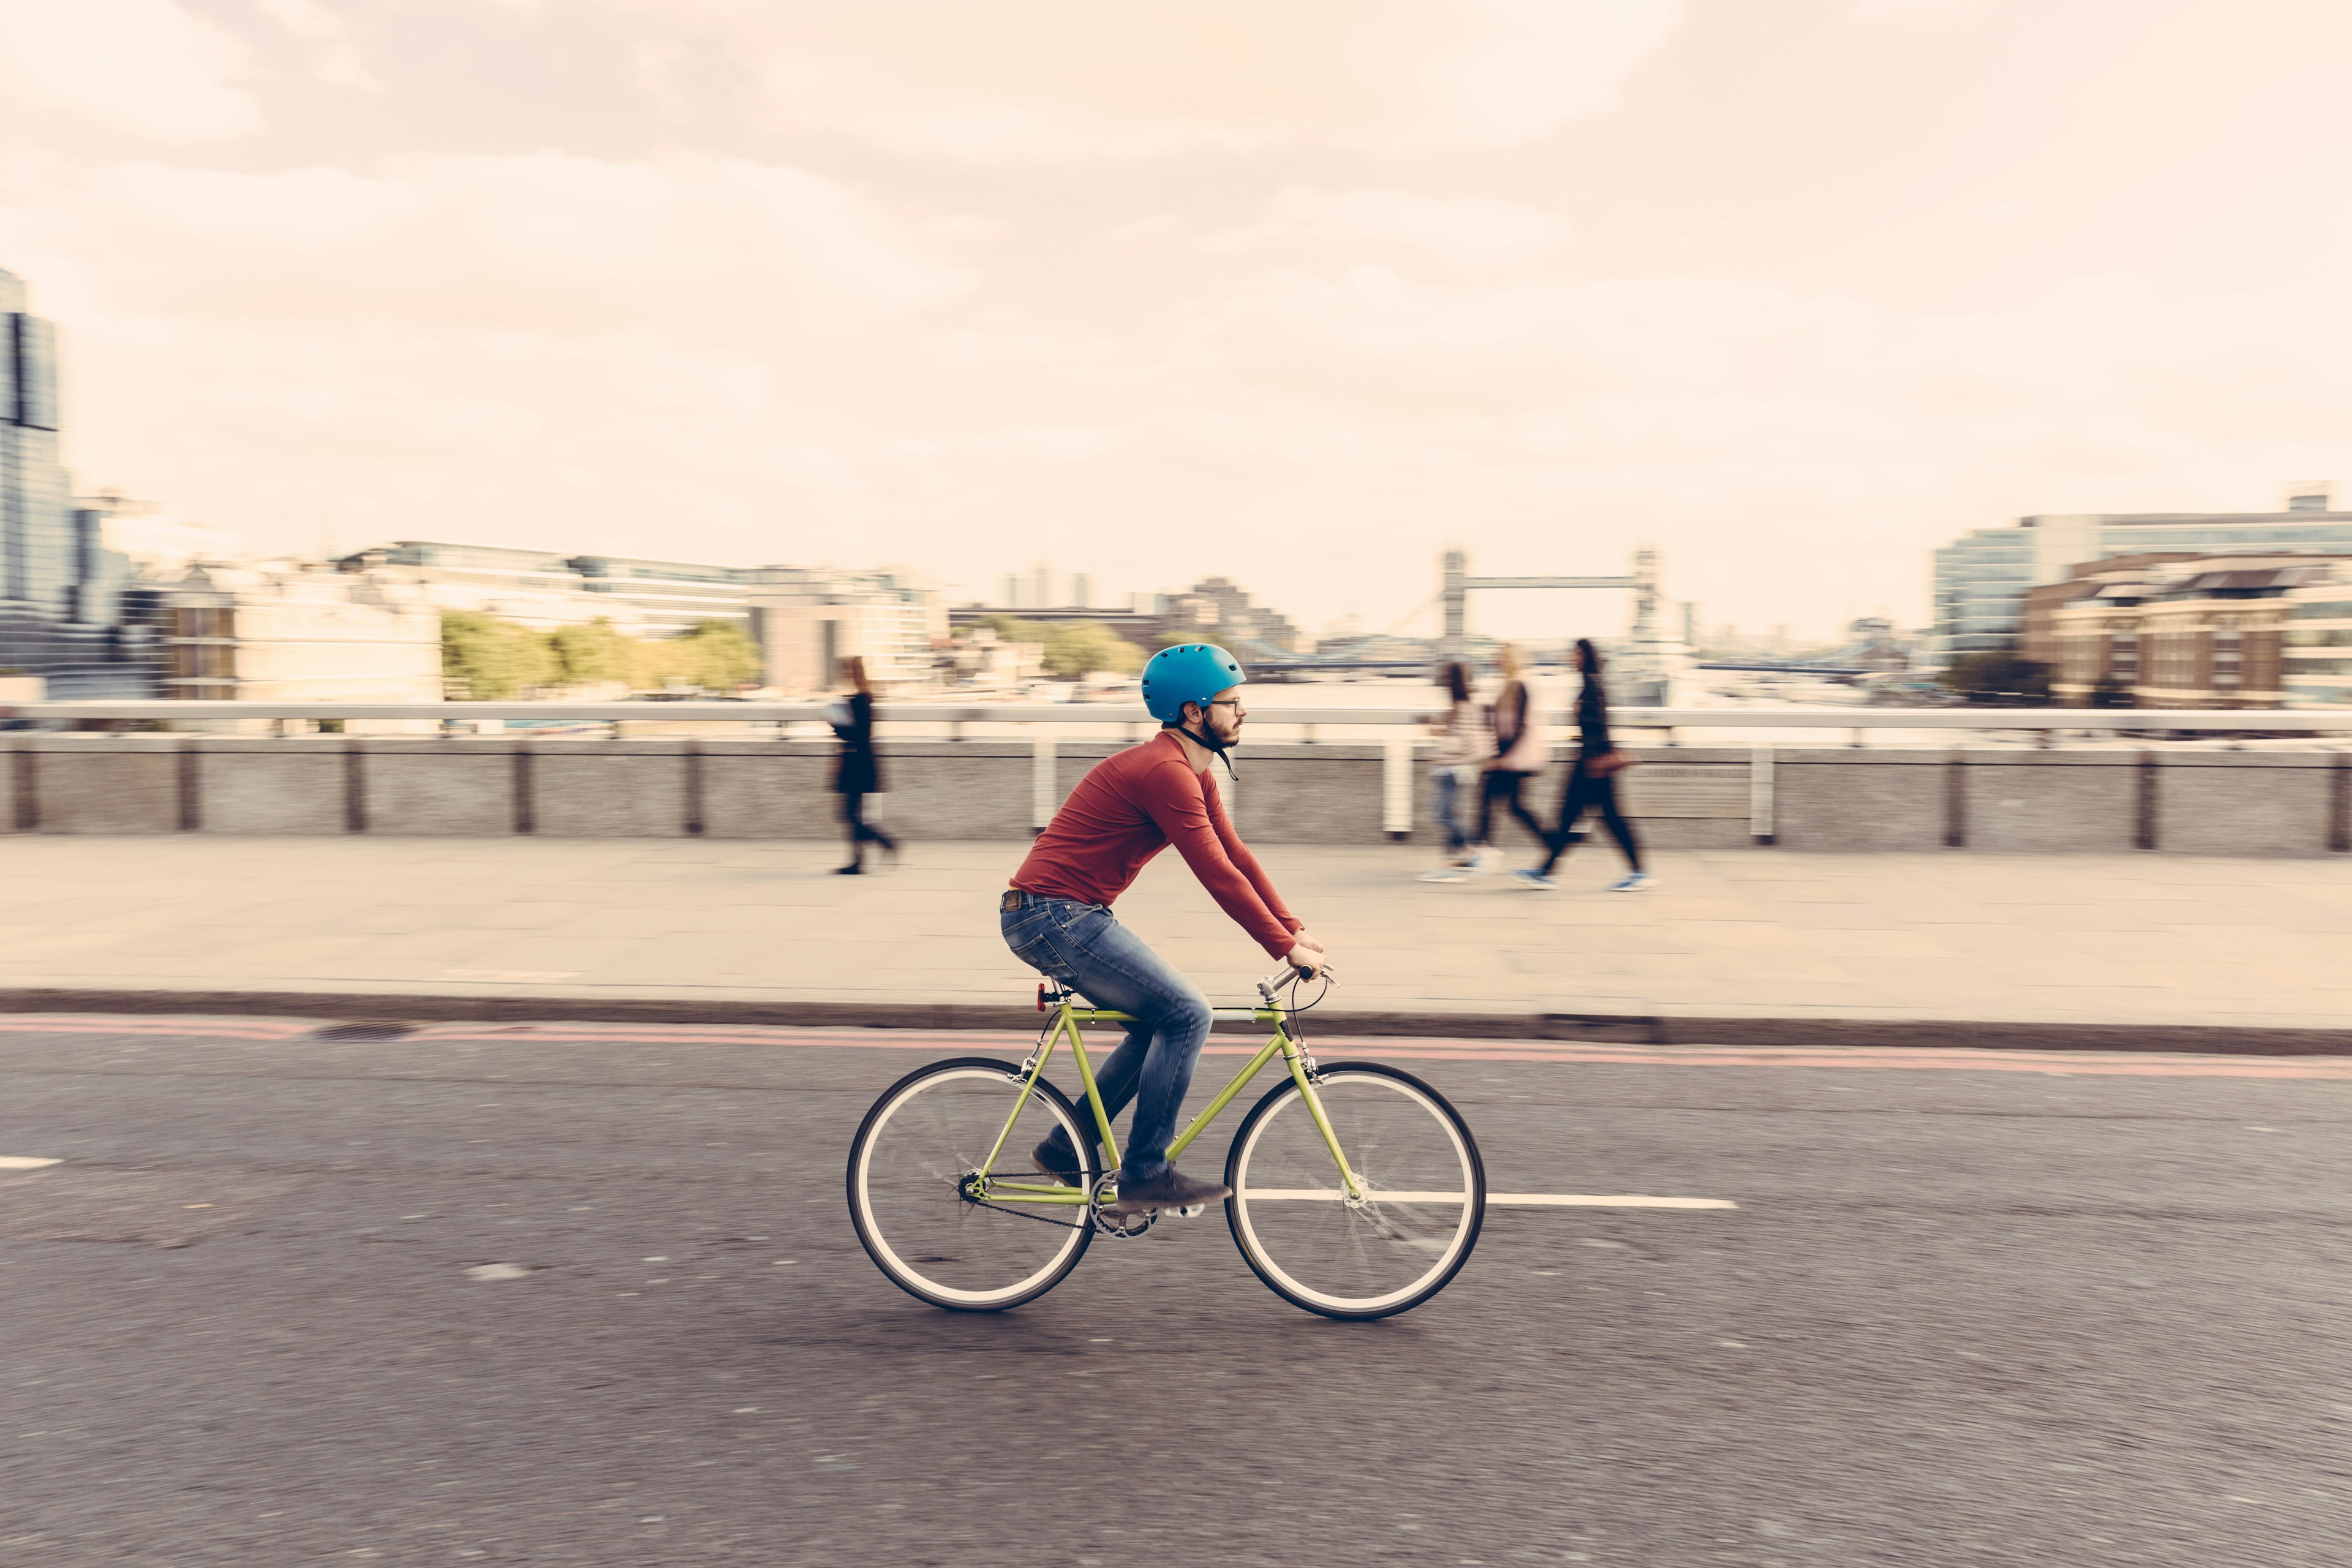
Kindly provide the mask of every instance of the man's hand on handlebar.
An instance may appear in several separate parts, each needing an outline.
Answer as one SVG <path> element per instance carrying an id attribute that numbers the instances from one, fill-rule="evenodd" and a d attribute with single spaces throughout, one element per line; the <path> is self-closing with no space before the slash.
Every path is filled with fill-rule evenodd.
<path id="1" fill-rule="evenodd" d="M 1294 933 L 1294 942 L 1297 947 L 1307 949 L 1318 954 L 1326 952 L 1325 944 L 1302 929 Z"/>
<path id="2" fill-rule="evenodd" d="M 1325 965 L 1325 956 L 1319 946 L 1308 947 L 1301 932 L 1301 939 L 1286 956 L 1286 962 L 1294 969 L 1303 973 L 1306 977 L 1311 979 L 1320 974 Z"/>

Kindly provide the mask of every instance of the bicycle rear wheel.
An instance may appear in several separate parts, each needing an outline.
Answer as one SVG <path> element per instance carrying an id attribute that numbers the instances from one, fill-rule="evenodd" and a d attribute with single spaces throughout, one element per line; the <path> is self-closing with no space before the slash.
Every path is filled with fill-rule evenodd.
<path id="1" fill-rule="evenodd" d="M 848 1205 L 860 1242 L 886 1276 L 916 1298 L 950 1310 L 1002 1310 L 1038 1298 L 1066 1276 L 1084 1254 L 1091 1236 L 1087 1205 L 1021 1201 L 1038 1194 L 1005 1189 L 1007 1179 L 1031 1189 L 1056 1184 L 1029 1169 L 1030 1150 L 1057 1128 L 1081 1152 L 1082 1175 L 1088 1186 L 1098 1173 L 1090 1141 L 1078 1136 L 1078 1115 L 1064 1094 L 1042 1079 L 1034 1087 L 988 1174 L 979 1171 L 1016 1105 L 1023 1072 L 1013 1063 L 987 1058 L 959 1058 L 928 1065 L 898 1081 L 874 1103 L 852 1143 L 847 1168 Z"/>
<path id="2" fill-rule="evenodd" d="M 1483 1163 L 1469 1128 L 1440 1093 L 1411 1075 L 1377 1063 L 1337 1063 L 1319 1070 L 1316 1093 L 1362 1196 L 1349 1200 L 1329 1147 L 1295 1081 L 1283 1083 L 1258 1101 L 1235 1135 L 1226 1166 L 1228 1223 L 1245 1261 L 1271 1289 L 1303 1309 L 1336 1319 L 1376 1319 L 1409 1310 L 1442 1290 L 1466 1261 L 1482 1227 L 1486 1189 Z"/>

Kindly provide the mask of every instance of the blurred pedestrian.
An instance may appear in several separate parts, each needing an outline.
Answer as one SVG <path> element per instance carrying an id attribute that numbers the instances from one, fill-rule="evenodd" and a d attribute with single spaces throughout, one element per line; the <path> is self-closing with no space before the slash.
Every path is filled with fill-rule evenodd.
<path id="1" fill-rule="evenodd" d="M 1492 754 L 1486 715 L 1472 698 L 1467 668 L 1460 662 L 1447 662 L 1441 670 L 1440 684 L 1449 697 L 1449 710 L 1434 739 L 1432 765 L 1434 814 L 1447 836 L 1447 858 L 1440 867 L 1422 875 L 1421 881 L 1458 882 L 1470 875 L 1469 856 L 1472 840 L 1467 819 L 1470 793 L 1479 787 L 1485 762 Z"/>
<path id="2" fill-rule="evenodd" d="M 865 821 L 866 796 L 884 790 L 873 739 L 874 697 L 863 658 L 854 656 L 841 660 L 841 678 L 853 688 L 850 696 L 832 708 L 827 716 L 841 744 L 833 787 L 842 797 L 842 818 L 849 832 L 851 862 L 836 869 L 839 875 L 863 874 L 866 845 L 873 842 L 895 860 L 898 852 L 898 845 L 884 830 Z"/>
<path id="3" fill-rule="evenodd" d="M 1523 675 L 1524 662 L 1515 644 L 1504 643 L 1497 649 L 1497 661 L 1505 681 L 1487 714 L 1491 734 L 1490 755 L 1484 768 L 1475 848 L 1469 863 L 1470 870 L 1482 872 L 1490 868 L 1497 854 L 1490 841 L 1494 813 L 1498 803 L 1539 841 L 1549 846 L 1549 834 L 1523 803 L 1521 791 L 1530 776 L 1541 771 L 1548 760 L 1548 752 Z"/>
<path id="4" fill-rule="evenodd" d="M 1580 745 L 1568 773 L 1557 826 L 1546 838 L 1548 853 L 1539 866 L 1513 873 L 1519 883 L 1531 888 L 1553 888 L 1551 869 L 1574 840 L 1578 823 L 1588 809 L 1596 810 L 1627 861 L 1628 873 L 1611 886 L 1611 890 L 1628 891 L 1645 888 L 1651 880 L 1643 865 L 1639 841 L 1618 806 L 1615 776 L 1634 761 L 1615 748 L 1609 731 L 1601 656 L 1588 638 L 1575 642 L 1575 659 L 1583 679 L 1575 709 Z"/>

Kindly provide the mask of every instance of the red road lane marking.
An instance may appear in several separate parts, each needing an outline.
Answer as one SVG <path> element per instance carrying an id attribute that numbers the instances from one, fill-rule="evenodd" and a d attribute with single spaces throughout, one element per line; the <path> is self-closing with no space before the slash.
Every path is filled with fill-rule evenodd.
<path id="1" fill-rule="evenodd" d="M 1484 1039 L 1317 1036 L 1309 1047 L 1327 1060 L 1343 1054 L 1390 1059 L 1852 1070 L 1921 1070 L 2352 1081 L 2352 1057 L 2245 1057 L 2158 1053 L 1828 1047 L 1646 1047 Z M 754 1026 L 651 1026 L 563 1023 L 496 1025 L 452 1023 L 428 1026 L 386 1044 L 647 1044 L 877 1048 L 1011 1055 L 1026 1053 L 1031 1038 L 1006 1031 L 951 1031 Z M 143 1016 L 116 1019 L 80 1015 L 0 1016 L 0 1033 L 112 1034 L 278 1042 L 302 1037 L 331 1020 Z M 1257 1047 L 1212 1040 L 1206 1054 L 1246 1057 Z"/>
<path id="2" fill-rule="evenodd" d="M 118 1018 L 77 1015 L 17 1014 L 0 1016 L 0 1033 L 156 1035 L 272 1041 L 298 1037 L 317 1029 L 326 1020 L 290 1020 L 142 1016 Z"/>

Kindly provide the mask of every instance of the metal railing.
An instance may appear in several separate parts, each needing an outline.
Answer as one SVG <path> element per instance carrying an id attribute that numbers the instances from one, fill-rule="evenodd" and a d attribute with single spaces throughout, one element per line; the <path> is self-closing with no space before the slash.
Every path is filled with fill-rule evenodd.
<path id="1" fill-rule="evenodd" d="M 1723 709 L 1620 708 L 1612 721 L 1621 731 L 1664 734 L 1669 745 L 1681 730 L 1848 731 L 1855 747 L 1871 730 L 2039 732 L 2044 743 L 2056 731 L 2314 735 L 2352 733 L 2352 710 L 2154 710 L 1788 707 Z M 449 725 L 512 721 L 540 724 L 740 723 L 782 726 L 824 721 L 829 705 L 809 701 L 435 702 L 170 700 L 91 700 L 0 704 L 0 721 L 176 721 L 355 720 L 423 721 Z M 878 706 L 878 723 L 946 727 L 948 740 L 962 739 L 971 726 L 1014 726 L 1032 750 L 1032 826 L 1045 826 L 1060 803 L 1057 748 L 1061 730 L 1118 726 L 1139 740 L 1155 722 L 1133 703 L 964 703 L 915 700 Z M 1394 837 L 1410 834 L 1414 823 L 1414 748 L 1420 727 L 1439 715 L 1423 708 L 1260 708 L 1255 723 L 1297 729 L 1311 742 L 1319 730 L 1387 730 L 1382 737 L 1382 829 Z M 1730 741 L 1747 748 L 1749 829 L 1757 843 L 1774 841 L 1774 746 L 1770 742 Z M 1538 715 L 1547 725 L 1562 726 L 1570 715 L 1550 710 Z"/>
<path id="2" fill-rule="evenodd" d="M 2222 710 L 1801 707 L 1723 708 L 1616 707 L 1610 713 L 1615 728 L 1646 731 L 1706 729 L 2062 731 L 2121 732 L 2206 731 L 2298 734 L 2352 731 L 2352 709 Z M 824 721 L 828 705 L 811 701 L 704 700 L 587 702 L 486 701 L 394 703 L 331 700 L 295 702 L 222 700 L 109 700 L 0 703 L 0 720 L 110 721 L 332 720 L 469 721 L 800 723 Z M 1131 703 L 964 703 L 916 700 L 881 703 L 876 719 L 888 723 L 971 724 L 1138 725 L 1153 722 L 1142 706 Z M 1370 728 L 1418 725 L 1441 715 L 1433 707 L 1322 708 L 1264 706 L 1252 715 L 1257 725 Z M 1572 718 L 1565 710 L 1539 713 L 1540 721 L 1556 728 Z"/>

